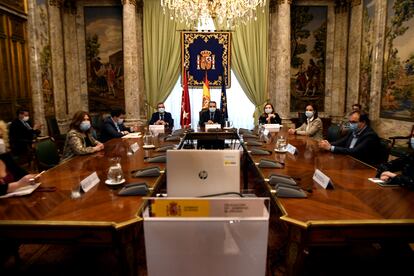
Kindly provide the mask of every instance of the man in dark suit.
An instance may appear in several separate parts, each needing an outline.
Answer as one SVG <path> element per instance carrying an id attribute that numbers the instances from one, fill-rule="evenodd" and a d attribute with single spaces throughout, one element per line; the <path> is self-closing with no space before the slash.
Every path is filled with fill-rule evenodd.
<path id="1" fill-rule="evenodd" d="M 30 121 L 29 113 L 29 109 L 19 109 L 17 112 L 17 117 L 11 123 L 9 129 L 9 134 L 11 150 L 14 155 L 19 155 L 27 153 L 28 149 L 30 149 L 32 145 L 33 141 L 40 133 L 40 129 L 41 125 L 37 124 L 32 125 Z"/>
<path id="2" fill-rule="evenodd" d="M 200 116 L 200 126 L 205 126 L 205 124 L 214 124 L 216 123 L 221 125 L 223 124 L 223 120 L 221 112 L 217 109 L 217 105 L 215 101 L 210 101 L 209 104 L 209 110 L 203 111 Z"/>
<path id="3" fill-rule="evenodd" d="M 173 128 L 174 124 L 174 120 L 172 118 L 171 113 L 165 111 L 165 107 L 164 103 L 158 103 L 157 106 L 157 112 L 155 112 L 153 113 L 149 123 L 149 125 L 163 125 L 167 128 Z"/>
<path id="4" fill-rule="evenodd" d="M 100 138 L 101 142 L 105 142 L 111 139 L 121 137 L 131 132 L 133 132 L 137 129 L 134 127 L 127 127 L 124 125 L 124 121 L 126 117 L 126 112 L 122 109 L 116 109 L 111 111 L 111 116 L 107 117 L 104 121 L 101 130 L 101 134 Z"/>
<path id="5" fill-rule="evenodd" d="M 373 129 L 369 126 L 370 122 L 368 116 L 360 111 L 353 111 L 349 116 L 349 125 L 350 130 L 348 134 L 331 144 L 327 140 L 319 141 L 319 147 L 326 150 L 329 150 L 334 153 L 339 153 L 348 154 L 366 163 L 373 165 L 378 164 L 380 158 L 379 154 L 380 144 L 380 139 Z"/>

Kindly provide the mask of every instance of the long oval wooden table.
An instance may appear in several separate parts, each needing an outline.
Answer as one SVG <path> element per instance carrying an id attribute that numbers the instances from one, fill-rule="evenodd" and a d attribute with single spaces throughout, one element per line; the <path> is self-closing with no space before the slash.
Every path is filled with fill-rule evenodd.
<path id="1" fill-rule="evenodd" d="M 118 139 L 108 140 L 103 151 L 94 154 L 75 157 L 49 170 L 41 176 L 41 186 L 31 194 L 26 196 L 0 199 L 0 239 L 6 241 L 14 240 L 20 243 L 60 243 L 100 245 L 114 247 L 120 256 L 122 275 L 137 274 L 137 251 L 142 240 L 142 220 L 140 214 L 144 206 L 144 199 L 140 196 L 120 196 L 116 194 L 122 186 L 109 186 L 105 184 L 110 157 L 120 157 L 126 183 L 145 182 L 156 190 L 160 183 L 164 181 L 164 173 L 159 177 L 133 178 L 130 171 L 156 165 L 164 170 L 166 164 L 160 163 L 145 163 L 143 158 L 163 154 L 152 151 L 142 149 L 142 139 Z M 73 199 L 71 195 L 72 188 L 94 171 L 101 180 L 97 185 L 77 199 Z M 132 155 L 127 154 L 131 144 L 136 142 L 140 145 L 140 149 Z"/>
<path id="2" fill-rule="evenodd" d="M 304 259 L 310 254 L 312 246 L 336 245 L 356 242 L 379 241 L 390 240 L 404 242 L 414 242 L 414 192 L 400 187 L 382 187 L 368 180 L 369 177 L 374 177 L 376 173 L 375 169 L 347 155 L 335 154 L 318 148 L 317 141 L 306 136 L 288 135 L 285 130 L 272 136 L 269 144 L 265 144 L 261 147 L 270 150 L 273 154 L 260 156 L 249 154 L 251 160 L 256 164 L 263 158 L 281 161 L 286 165 L 283 169 L 265 169 L 255 166 L 262 179 L 268 178 L 270 174 L 274 173 L 293 177 L 307 194 L 308 198 L 279 198 L 274 194 L 280 224 L 284 222 L 288 233 L 288 251 L 287 265 L 289 274 L 294 275 L 300 274 Z M 275 138 L 280 135 L 287 137 L 289 143 L 299 149 L 296 155 L 275 152 Z M 312 179 L 315 169 L 319 169 L 331 179 L 334 185 L 334 189 L 324 189 Z"/>

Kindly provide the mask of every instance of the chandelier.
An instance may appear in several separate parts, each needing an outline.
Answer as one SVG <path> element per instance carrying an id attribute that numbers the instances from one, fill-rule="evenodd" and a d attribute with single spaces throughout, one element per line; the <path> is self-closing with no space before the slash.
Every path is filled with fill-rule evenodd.
<path id="1" fill-rule="evenodd" d="M 229 28 L 233 28 L 241 23 L 245 24 L 252 19 L 256 20 L 257 19 L 256 15 L 258 7 L 263 8 L 263 13 L 266 0 L 161 0 L 161 6 L 165 14 L 167 8 L 170 13 L 170 18 L 185 24 L 195 26 L 199 24 L 203 24 L 211 18 L 216 19 L 220 25 L 225 24 Z"/>

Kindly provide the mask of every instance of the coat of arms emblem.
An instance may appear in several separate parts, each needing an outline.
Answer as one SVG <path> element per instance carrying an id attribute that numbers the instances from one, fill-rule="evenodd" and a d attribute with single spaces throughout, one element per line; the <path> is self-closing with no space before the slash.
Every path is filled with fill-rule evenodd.
<path id="1" fill-rule="evenodd" d="M 215 56 L 211 51 L 207 50 L 202 50 L 198 56 L 197 54 L 197 70 L 211 70 L 209 69 L 215 70 Z"/>

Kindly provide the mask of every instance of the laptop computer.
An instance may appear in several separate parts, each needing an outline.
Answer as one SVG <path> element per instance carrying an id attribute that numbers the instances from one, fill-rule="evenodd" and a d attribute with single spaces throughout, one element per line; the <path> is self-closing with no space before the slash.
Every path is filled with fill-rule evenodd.
<path id="1" fill-rule="evenodd" d="M 167 193 L 168 197 L 192 197 L 205 196 L 231 192 L 240 193 L 240 150 L 199 150 L 183 149 L 181 150 L 167 150 Z"/>

